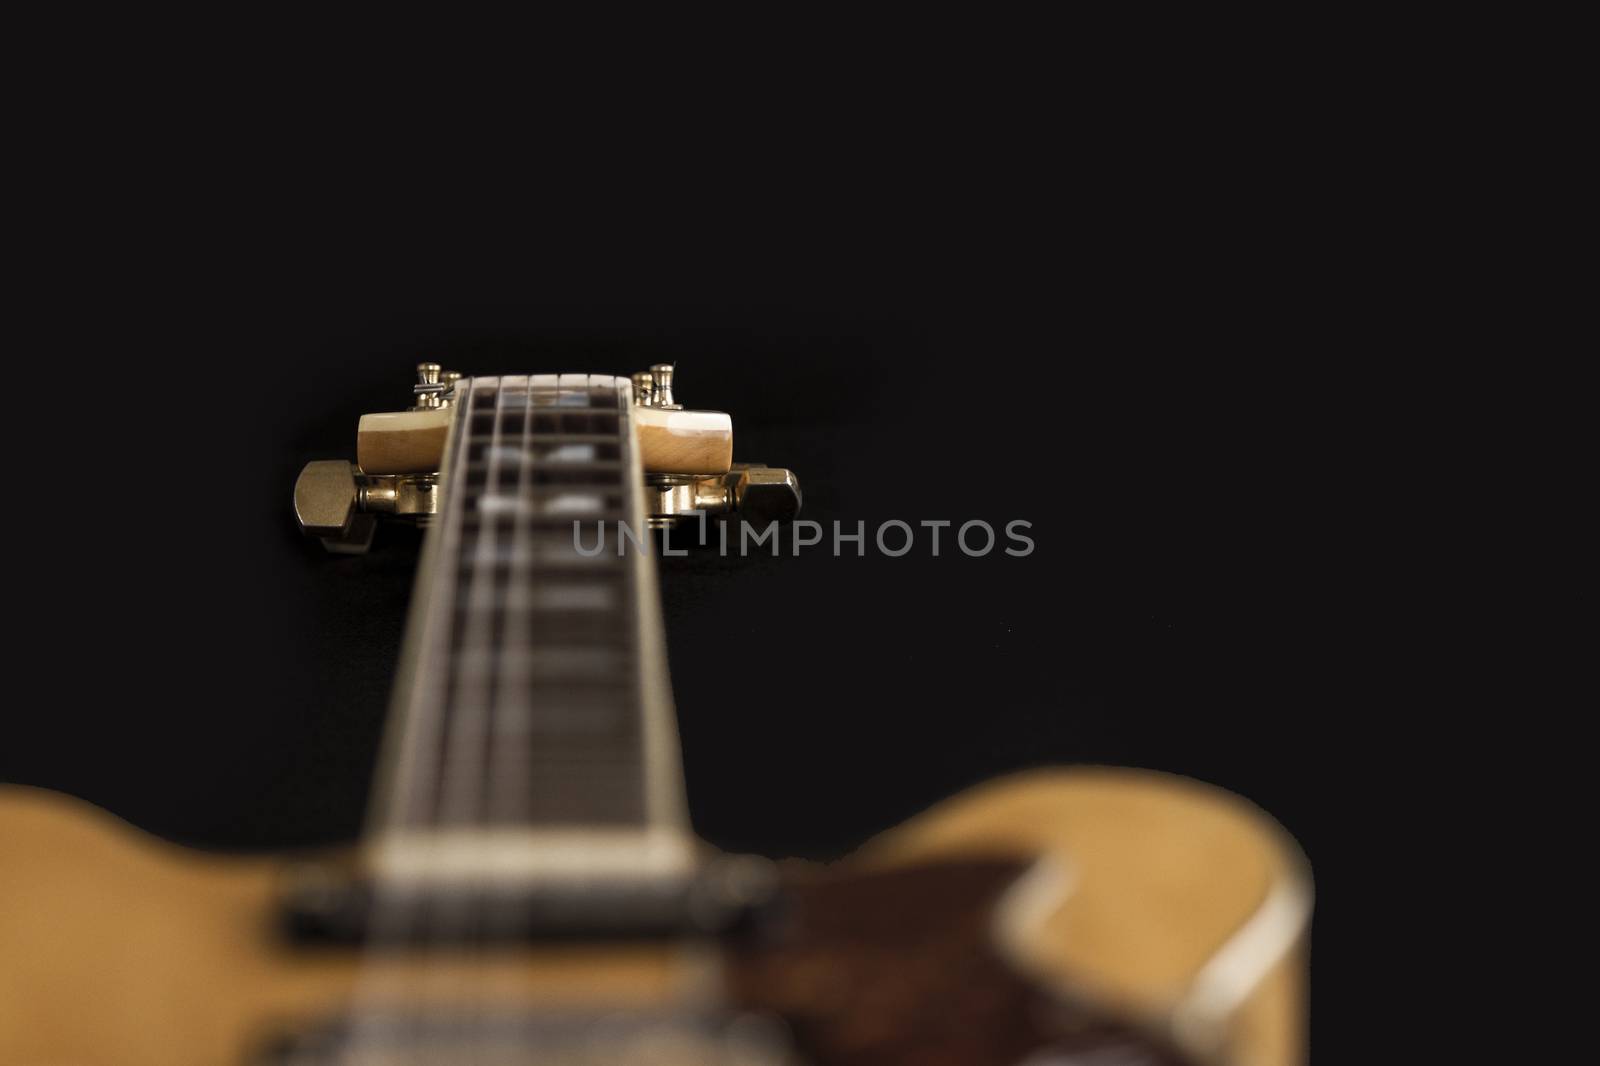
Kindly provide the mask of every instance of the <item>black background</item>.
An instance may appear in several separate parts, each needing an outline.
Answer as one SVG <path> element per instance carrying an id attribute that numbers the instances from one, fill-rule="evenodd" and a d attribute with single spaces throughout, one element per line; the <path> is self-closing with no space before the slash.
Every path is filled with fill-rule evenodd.
<path id="1" fill-rule="evenodd" d="M 297 534 L 288 503 L 295 472 L 307 459 L 352 456 L 358 414 L 405 404 L 414 363 L 428 358 L 467 372 L 626 371 L 676 361 L 681 400 L 734 414 L 738 456 L 796 469 L 815 521 L 1029 520 L 1036 551 L 1022 558 L 929 552 L 925 532 L 908 558 L 833 556 L 663 559 L 661 576 L 693 823 L 714 844 L 776 855 L 835 856 L 940 798 L 1012 768 L 1084 762 L 1151 767 L 1208 780 L 1260 803 L 1299 839 L 1320 876 L 1315 981 L 1320 1002 L 1340 949 L 1324 932 L 1340 886 L 1333 854 L 1350 707 L 1340 691 L 1351 662 L 1368 655 L 1342 466 L 1314 425 L 1336 407 L 1350 375 L 1324 259 L 1313 268 L 1288 251 L 1328 223 L 1195 180 L 1174 194 L 1137 167 L 1071 189 L 1017 159 L 981 184 L 871 175 L 828 163 L 773 184 L 742 170 L 713 187 L 668 185 L 638 174 L 518 189 L 521 211 L 390 187 L 380 173 L 347 178 L 310 151 L 283 159 L 249 159 L 222 184 L 130 179 L 116 201 L 79 202 L 41 256 L 29 291 L 47 327 L 36 372 L 51 403 L 35 410 L 47 462 L 21 470 L 52 535 L 15 562 L 24 623 L 11 640 L 40 687 L 33 714 L 5 717 L 0 778 L 66 790 L 170 839 L 219 850 L 280 848 L 350 839 L 358 830 L 414 568 L 416 537 L 385 530 L 368 558 L 333 558 Z"/>
<path id="2" fill-rule="evenodd" d="M 268 847 L 353 834 L 409 592 L 417 538 L 387 528 L 370 557 L 330 557 L 297 534 L 287 502 L 296 469 L 309 458 L 351 455 L 358 414 L 404 404 L 413 363 L 424 357 L 485 372 L 537 369 L 623 370 L 674 359 L 683 399 L 735 413 L 740 455 L 794 468 L 802 477 L 809 519 L 868 528 L 866 556 L 833 557 L 826 542 L 795 557 L 662 559 L 664 599 L 695 822 L 715 843 L 813 855 L 834 853 L 958 788 L 1009 768 L 1069 761 L 1150 766 L 1207 779 L 1258 801 L 1315 851 L 1317 810 L 1302 754 L 1321 698 L 1321 620 L 1301 595 L 1325 559 L 1303 556 L 1279 484 L 1300 475 L 1292 459 L 1255 443 L 1261 425 L 1225 395 L 1234 383 L 1182 352 L 1081 354 L 1093 340 L 1061 338 L 1056 360 L 1023 357 L 999 326 L 980 340 L 930 323 L 786 317 L 751 307 L 566 309 L 530 300 L 522 325 L 459 326 L 479 308 L 374 325 L 308 317 L 280 342 L 229 341 L 272 349 L 230 367 L 186 371 L 220 387 L 179 385 L 179 396 L 218 404 L 194 421 L 172 413 L 157 476 L 122 488 L 139 507 L 112 543 L 116 565 L 77 564 L 59 575 L 65 586 L 110 581 L 114 595 L 86 615 L 70 596 L 57 609 L 69 640 L 101 639 L 94 662 L 60 677 L 68 687 L 126 677 L 132 705 L 115 713 L 138 749 L 87 741 L 109 712 L 95 700 L 67 700 L 36 743 L 6 746 L 6 776 L 66 788 L 179 840 Z M 870 540 L 880 521 L 1030 521 L 1031 556 L 964 557 L 946 529 L 938 558 L 924 529 L 911 556 L 887 558 Z"/>

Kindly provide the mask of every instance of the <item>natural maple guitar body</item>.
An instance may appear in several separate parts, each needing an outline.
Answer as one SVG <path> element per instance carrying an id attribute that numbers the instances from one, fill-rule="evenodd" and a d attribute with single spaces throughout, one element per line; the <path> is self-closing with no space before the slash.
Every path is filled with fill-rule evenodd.
<path id="1" fill-rule="evenodd" d="M 410 1008 L 467 993 L 540 1010 L 668 1007 L 710 979 L 733 1004 L 771 1009 L 787 1020 L 806 1063 L 926 1066 L 1022 1062 L 1038 1049 L 1117 1046 L 1121 1026 L 1144 1026 L 1143 1057 L 1103 1061 L 1198 1062 L 1206 1050 L 1237 1066 L 1285 1066 L 1303 1060 L 1303 923 L 1309 902 L 1301 859 L 1279 828 L 1235 797 L 1190 781 L 1151 773 L 1094 769 L 1020 774 L 953 799 L 870 843 L 848 861 L 789 875 L 798 917 L 775 933 L 733 941 L 707 957 L 669 945 L 560 944 L 463 959 L 455 982 L 436 956 L 422 964 L 400 953 L 383 965 Z M 284 862 L 190 853 L 142 834 L 79 801 L 37 790 L 7 787 L 0 800 L 0 1062 L 180 1066 L 246 1062 L 283 1029 L 316 1024 L 349 1005 L 370 963 L 353 951 L 295 946 L 277 933 Z M 1188 1042 L 1187 1059 L 1162 1048 L 1166 1037 Z"/>

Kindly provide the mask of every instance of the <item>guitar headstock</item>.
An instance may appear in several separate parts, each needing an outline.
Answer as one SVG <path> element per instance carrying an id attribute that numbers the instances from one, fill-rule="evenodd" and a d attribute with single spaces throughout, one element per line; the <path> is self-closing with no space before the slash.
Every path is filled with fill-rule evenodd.
<path id="1" fill-rule="evenodd" d="M 379 517 L 425 524 L 438 512 L 441 489 L 441 465 L 457 414 L 456 401 L 463 375 L 432 362 L 418 365 L 412 406 L 405 410 L 362 415 L 357 429 L 357 461 L 327 460 L 308 462 L 297 479 L 293 506 L 303 533 L 320 538 L 330 552 L 363 553 L 370 545 Z M 736 515 L 758 525 L 795 518 L 801 507 L 801 492 L 794 472 L 757 463 L 734 463 L 732 420 L 726 412 L 685 409 L 675 398 L 673 365 L 659 364 L 631 376 L 633 433 L 643 478 L 644 506 L 651 529 L 672 528 L 686 515 Z"/>

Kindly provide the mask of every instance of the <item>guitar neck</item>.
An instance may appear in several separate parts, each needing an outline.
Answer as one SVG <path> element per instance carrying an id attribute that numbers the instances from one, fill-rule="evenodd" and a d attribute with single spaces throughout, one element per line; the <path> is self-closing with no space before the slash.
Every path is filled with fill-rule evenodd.
<path id="1" fill-rule="evenodd" d="M 648 548 L 629 380 L 597 375 L 475 377 L 459 384 L 444 461 L 439 515 L 427 534 L 385 746 L 371 828 L 383 834 L 470 830 L 659 830 L 688 833 L 653 557 L 634 542 L 618 553 L 618 523 L 625 523 Z M 598 521 L 608 530 L 604 550 L 592 555 L 578 551 L 573 522 L 583 522 L 585 549 L 592 551 Z"/>

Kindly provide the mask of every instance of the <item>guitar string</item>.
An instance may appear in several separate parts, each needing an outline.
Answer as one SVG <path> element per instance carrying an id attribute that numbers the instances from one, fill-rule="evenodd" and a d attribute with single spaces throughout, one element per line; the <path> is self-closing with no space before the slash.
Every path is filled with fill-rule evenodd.
<path id="1" fill-rule="evenodd" d="M 519 558 L 516 547 L 526 538 L 532 512 L 543 511 L 559 494 L 552 491 L 547 499 L 534 499 L 527 486 L 536 458 L 523 447 L 517 450 L 517 492 L 508 500 L 504 491 L 509 450 L 505 436 L 506 415 L 520 391 L 524 419 L 519 444 L 525 445 L 533 405 L 540 400 L 559 410 L 558 419 L 566 419 L 569 409 L 592 409 L 588 377 L 561 376 L 542 381 L 503 378 L 498 381 L 492 432 L 486 457 L 488 473 L 475 495 L 467 497 L 479 512 L 471 588 L 467 594 L 466 629 L 459 642 L 478 656 L 487 650 L 488 692 L 477 686 L 452 692 L 459 704 L 451 709 L 452 753 L 444 765 L 442 822 L 448 827 L 498 825 L 492 809 L 494 798 L 516 788 L 521 776 L 514 821 L 530 826 L 536 817 L 532 773 L 518 775 L 505 764 L 526 753 L 506 734 L 507 714 L 513 702 L 532 695 L 526 684 L 537 665 L 512 629 L 511 614 L 522 624 L 523 603 L 510 612 L 505 598 L 516 589 L 535 593 L 530 580 L 518 580 L 502 589 L 493 562 L 502 551 L 499 509 L 511 509 L 511 565 L 533 562 Z M 472 863 L 468 893 L 451 900 L 458 909 L 450 917 L 443 939 L 465 945 L 460 962 L 467 967 L 455 987 L 461 1000 L 470 1003 L 474 1022 L 480 1024 L 489 1005 L 489 969 L 470 964 L 484 955 L 484 938 L 517 930 L 490 927 L 496 920 L 514 927 L 519 917 L 512 908 L 501 912 L 485 882 L 493 857 L 485 853 Z M 593 500 L 598 486 L 584 485 L 581 491 Z M 476 660 L 466 664 L 467 675 L 479 672 Z M 517 578 L 533 577 L 531 564 Z M 468 987 L 470 974 L 478 975 L 476 986 Z M 486 835 L 478 839 L 488 848 L 492 838 Z M 532 740 L 513 729 L 516 740 Z M 517 677 L 506 676 L 514 663 Z M 476 1023 L 470 1031 L 483 1032 Z"/>
<path id="2" fill-rule="evenodd" d="M 503 675 L 506 667 L 500 648 L 518 654 L 529 645 L 525 601 L 534 578 L 529 521 L 532 504 L 531 478 L 535 460 L 529 446 L 535 396 L 533 377 L 516 378 L 511 388 L 520 387 L 522 425 L 516 454 L 518 466 L 507 577 L 499 593 L 502 616 L 494 669 Z M 520 778 L 526 786 L 533 770 L 527 749 L 531 742 L 531 690 L 521 675 L 499 677 L 494 685 L 485 740 L 486 773 L 483 788 L 483 821 L 493 828 L 497 793 Z M 479 920 L 485 938 L 494 937 L 503 942 L 515 936 L 516 905 L 504 899 L 494 900 L 486 890 Z M 477 1030 L 481 1032 L 491 981 L 486 968 L 479 969 L 484 985 L 476 998 Z M 532 825 L 531 803 L 525 813 L 519 809 L 511 820 L 514 825 Z M 504 432 L 503 422 L 496 429 L 495 448 L 500 446 Z M 517 772 L 524 759 L 528 760 L 526 773 Z M 507 389 L 507 379 L 501 378 L 501 388 Z"/>
<path id="3" fill-rule="evenodd" d="M 531 741 L 531 676 L 523 676 L 529 642 L 525 616 L 527 592 L 535 578 L 528 524 L 535 505 L 530 481 L 536 460 L 528 445 L 537 392 L 534 377 L 501 377 L 494 430 L 490 445 L 492 474 L 483 488 L 503 500 L 501 468 L 509 455 L 515 455 L 516 485 L 507 505 L 511 508 L 510 543 L 503 547 L 499 542 L 499 522 L 490 522 L 496 531 L 486 567 L 481 555 L 476 569 L 487 572 L 494 601 L 489 609 L 497 615 L 490 623 L 490 689 L 482 746 L 483 776 L 474 794 L 478 802 L 471 823 L 484 826 L 483 847 L 491 848 L 494 829 L 501 822 L 495 810 L 505 789 L 532 776 L 531 762 L 524 774 L 517 771 L 528 760 Z M 510 898 L 497 898 L 487 880 L 493 855 L 485 854 L 472 866 L 484 880 L 471 903 L 475 906 L 473 943 L 478 983 L 471 1000 L 472 1024 L 469 1031 L 483 1035 L 492 997 L 497 1011 L 514 1000 L 515 988 L 497 988 L 497 978 L 486 964 L 490 941 L 505 943 L 517 935 L 517 904 Z M 505 415 L 511 407 L 520 407 L 521 422 L 515 452 L 506 443 Z M 532 825 L 531 803 L 512 812 L 511 825 Z M 495 557 L 506 560 L 506 579 L 501 582 Z M 507 655 L 516 665 L 515 673 L 508 668 Z"/>
<path id="4" fill-rule="evenodd" d="M 411 691 L 404 696 L 400 759 L 379 830 L 378 847 L 386 846 L 398 838 L 415 847 L 419 827 L 426 830 L 436 799 L 435 752 L 442 752 L 449 679 L 437 654 L 454 640 L 458 567 L 456 563 L 468 487 L 464 475 L 469 454 L 470 422 L 480 384 L 477 379 L 466 379 L 462 397 L 458 401 L 449 469 L 442 489 L 442 516 L 435 535 L 433 570 L 427 576 L 429 609 L 420 623 L 425 628 L 416 645 Z M 362 949 L 345 1041 L 350 1050 L 401 1043 L 409 1029 L 401 1006 L 417 991 L 418 975 L 404 962 L 406 945 L 421 942 L 424 900 L 412 887 L 379 871 L 374 874 L 370 935 Z"/>
<path id="5" fill-rule="evenodd" d="M 508 398 L 515 394 L 518 379 L 500 376 L 496 381 L 490 439 L 484 454 L 486 472 L 474 498 L 478 514 L 465 625 L 455 656 L 459 681 L 452 691 L 451 744 L 441 771 L 440 838 L 463 831 L 483 849 L 479 856 L 466 855 L 467 875 L 461 891 L 441 893 L 442 920 L 434 928 L 443 954 L 454 948 L 459 969 L 453 981 L 441 982 L 441 1001 L 453 1000 L 455 1005 L 442 1008 L 458 1021 L 466 1020 L 466 1034 L 481 1034 L 486 990 L 483 963 L 488 892 L 489 828 L 483 815 L 492 757 L 490 723 L 501 692 L 505 643 L 502 637 L 505 588 L 496 579 L 502 511 L 509 505 L 514 523 L 521 496 L 506 499 L 501 486 L 507 451 L 501 446 Z M 527 459 L 519 457 L 518 482 Z M 468 1044 L 476 1056 L 476 1040 Z"/>
<path id="6" fill-rule="evenodd" d="M 435 712 L 430 723 L 425 715 L 413 715 L 423 726 L 412 739 L 412 766 L 432 746 L 436 760 L 425 761 L 437 774 L 411 775 L 412 795 L 402 798 L 401 821 L 422 821 L 430 859 L 437 859 L 439 839 L 451 824 L 491 825 L 494 795 L 504 795 L 508 782 L 514 785 L 517 775 L 493 755 L 496 750 L 515 750 L 516 745 L 493 745 L 494 731 L 506 685 L 499 675 L 505 664 L 492 659 L 489 704 L 484 706 L 484 691 L 459 677 L 447 687 L 443 699 L 430 700 Z M 498 524 L 484 512 L 483 496 L 499 490 L 500 467 L 507 453 L 501 448 L 506 399 L 514 391 L 506 379 L 471 380 L 456 430 L 460 442 L 450 476 L 455 480 L 454 500 L 446 503 L 438 565 L 453 567 L 449 575 L 439 575 L 438 584 L 455 593 L 459 588 L 459 560 L 468 557 L 458 549 L 464 515 L 474 506 L 479 512 L 475 526 L 472 575 L 463 613 L 452 602 L 444 615 L 444 640 L 429 641 L 424 647 L 430 652 L 446 648 L 445 661 L 461 658 L 447 654 L 450 648 L 464 644 L 478 652 L 488 645 L 491 653 L 508 641 L 476 641 L 483 625 L 481 606 L 486 592 L 493 599 L 494 556 L 498 546 Z M 403 886 L 387 892 L 381 883 L 375 918 L 376 942 L 393 944 L 422 935 L 437 959 L 445 956 L 449 942 L 466 942 L 474 916 L 487 932 L 488 909 L 480 904 L 487 898 L 487 884 L 479 882 L 467 899 L 447 908 L 442 922 L 429 912 L 419 895 L 408 894 Z M 535 457 L 527 442 L 534 426 L 534 407 L 540 396 L 529 378 L 519 391 L 523 404 L 517 493 L 513 501 L 513 548 L 509 556 L 516 562 L 528 562 L 518 550 L 529 539 L 528 518 L 534 503 L 526 488 Z M 491 437 L 485 450 L 488 469 L 476 501 L 465 475 L 478 440 L 474 431 L 474 416 L 479 413 L 480 397 L 492 388 L 495 394 Z M 521 791 L 515 812 L 529 824 L 537 811 L 531 788 Z M 619 414 L 616 432 L 621 448 L 628 425 L 622 403 L 631 401 L 611 380 Z M 475 765 L 462 754 L 467 751 L 482 753 L 486 772 L 482 778 L 471 772 Z M 583 401 L 594 410 L 595 378 L 585 378 Z M 552 403 L 561 407 L 561 380 L 557 378 Z M 456 633 L 456 618 L 466 615 L 466 635 Z M 593 484 L 583 486 L 589 493 L 604 496 L 604 486 Z M 505 606 L 503 601 L 489 604 L 489 615 Z M 422 664 L 423 671 L 439 664 L 430 660 Z M 528 607 L 527 603 L 517 603 L 517 615 Z M 481 874 L 489 864 L 474 862 Z M 426 832 L 430 814 L 435 832 Z M 426 924 L 433 917 L 432 929 L 413 927 Z"/>
<path id="7" fill-rule="evenodd" d="M 440 660 L 429 665 L 445 675 L 444 690 L 434 709 L 439 722 L 433 733 L 437 745 L 422 783 L 427 794 L 421 824 L 407 831 L 407 847 L 423 839 L 423 869 L 439 870 L 456 811 L 469 802 L 475 775 L 467 760 L 474 731 L 479 729 L 477 677 L 462 653 L 473 642 L 483 614 L 478 604 L 489 576 L 481 560 L 487 543 L 492 551 L 496 525 L 482 508 L 485 491 L 497 480 L 495 438 L 499 431 L 503 382 L 497 378 L 474 379 L 466 410 L 457 427 L 462 439 L 453 475 L 459 478 L 455 545 L 436 564 L 450 569 L 439 578 L 453 590 L 445 641 L 434 646 Z M 464 931 L 457 928 L 469 915 L 471 886 L 467 886 L 467 901 L 455 898 L 442 881 L 438 886 L 412 886 L 413 932 L 419 946 L 413 957 L 414 974 L 409 995 L 401 1000 L 412 1004 L 413 1046 L 428 1040 L 430 1024 L 437 1033 L 450 1024 L 450 1000 L 467 968 Z M 490 407 L 491 442 L 484 455 L 489 460 L 482 485 L 474 486 L 472 472 L 476 442 L 475 423 L 482 407 Z M 469 557 L 464 530 L 468 512 L 476 512 Z M 470 557 L 472 562 L 466 588 L 462 588 L 462 567 Z M 492 392 L 490 404 L 479 402 Z M 450 958 L 454 939 L 457 958 Z"/>
<path id="8" fill-rule="evenodd" d="M 442 693 L 432 703 L 434 727 L 424 738 L 416 815 L 404 831 L 407 848 L 418 849 L 421 868 L 438 870 L 458 826 L 470 832 L 477 820 L 475 794 L 483 786 L 479 763 L 485 732 L 482 684 L 494 684 L 494 669 L 481 671 L 462 654 L 469 649 L 494 651 L 494 641 L 480 639 L 485 618 L 493 615 L 493 559 L 498 525 L 482 504 L 485 494 L 498 483 L 502 452 L 497 448 L 505 394 L 502 379 L 476 379 L 457 429 L 462 440 L 452 474 L 456 480 L 458 501 L 454 509 L 454 541 L 440 557 L 438 581 L 453 595 L 441 637 L 429 651 L 436 658 L 423 667 L 442 674 Z M 439 1029 L 452 1023 L 452 1004 L 470 1000 L 471 951 L 480 885 L 473 883 L 474 856 L 466 855 L 468 881 L 459 894 L 402 883 L 395 887 L 403 914 L 404 948 L 412 947 L 396 1004 L 415 1004 L 408 1015 L 414 1039 L 426 1039 L 429 1023 Z M 474 487 L 471 471 L 479 443 L 474 421 L 486 412 L 490 417 L 490 439 L 481 450 L 487 466 L 482 483 Z M 469 554 L 463 528 L 470 512 L 475 512 Z M 471 559 L 467 588 L 461 589 L 462 565 Z"/>
<path id="9" fill-rule="evenodd" d="M 522 405 L 516 491 L 509 504 L 512 510 L 508 581 L 493 609 L 502 612 L 491 670 L 497 678 L 492 687 L 483 749 L 485 769 L 478 820 L 492 828 L 507 814 L 512 824 L 532 826 L 538 814 L 534 791 L 536 769 L 532 744 L 537 716 L 565 710 L 536 703 L 538 696 L 547 701 L 553 686 L 539 673 L 551 664 L 534 659 L 529 624 L 535 598 L 547 603 L 550 573 L 538 574 L 530 526 L 535 515 L 545 519 L 564 502 L 603 509 L 608 494 L 594 466 L 555 489 L 553 476 L 541 477 L 548 490 L 534 493 L 530 481 L 533 475 L 564 462 L 584 462 L 584 449 L 560 452 L 563 422 L 576 412 L 597 410 L 595 388 L 600 379 L 577 375 L 501 379 L 493 449 L 502 463 L 507 455 L 504 421 L 508 398 L 521 389 Z M 517 934 L 529 918 L 508 900 L 496 900 L 488 890 L 479 896 L 478 930 L 485 938 L 498 939 Z M 535 406 L 554 408 L 557 432 L 549 453 L 528 447 Z M 475 1031 L 482 1033 L 492 979 L 488 968 L 479 967 L 480 983 L 473 999 Z M 545 542 L 546 563 L 576 552 Z M 502 478 L 497 463 L 487 488 L 499 496 Z M 546 759 L 561 759 L 561 751 L 549 751 Z M 614 429 L 619 437 L 627 427 L 619 422 Z M 484 860 L 477 868 L 486 872 L 490 863 Z M 493 548 L 499 550 L 497 525 Z M 540 639 L 551 635 L 541 628 Z"/>

